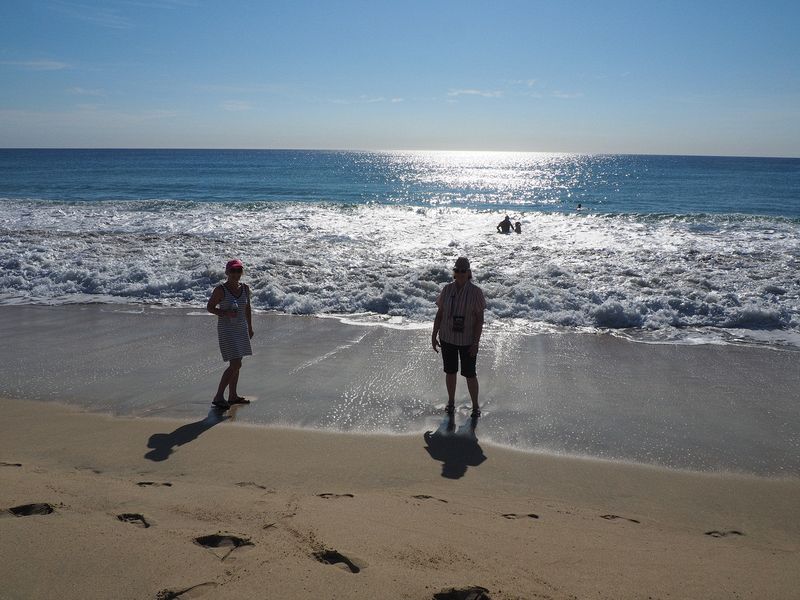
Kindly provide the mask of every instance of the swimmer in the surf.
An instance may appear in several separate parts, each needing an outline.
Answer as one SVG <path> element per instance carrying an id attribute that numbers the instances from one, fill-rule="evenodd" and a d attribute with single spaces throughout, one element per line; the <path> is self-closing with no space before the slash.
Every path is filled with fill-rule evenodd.
<path id="1" fill-rule="evenodd" d="M 512 228 L 512 223 L 508 215 L 506 215 L 503 221 L 502 221 L 496 226 L 497 232 L 509 234 Z"/>
<path id="2" fill-rule="evenodd" d="M 521 229 L 521 224 L 518 220 L 514 225 L 514 230 L 517 234 L 521 234 L 522 230 Z"/>

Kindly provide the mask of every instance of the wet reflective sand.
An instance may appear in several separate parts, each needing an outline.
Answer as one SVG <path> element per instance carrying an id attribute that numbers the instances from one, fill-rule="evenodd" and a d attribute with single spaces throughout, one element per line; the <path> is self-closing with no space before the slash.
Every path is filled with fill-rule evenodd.
<path id="1" fill-rule="evenodd" d="M 575 334 L 523 335 L 487 331 L 478 364 L 483 412 L 478 429 L 481 444 L 502 444 L 519 449 L 574 454 L 701 470 L 729 470 L 772 475 L 800 475 L 800 409 L 795 401 L 800 385 L 800 353 L 750 347 L 657 345 L 634 343 L 608 336 Z M 0 395 L 15 398 L 65 401 L 92 410 L 124 415 L 173 417 L 196 420 L 206 414 L 223 366 L 217 347 L 214 318 L 198 310 L 83 305 L 54 307 L 0 306 L 1 364 Z M 439 357 L 430 348 L 429 331 L 346 325 L 332 319 L 257 314 L 255 320 L 254 356 L 245 359 L 238 390 L 254 402 L 235 411 L 234 419 L 243 422 L 365 432 L 418 433 L 438 428 L 446 395 Z M 467 421 L 469 401 L 463 379 L 457 391 L 458 426 Z"/>

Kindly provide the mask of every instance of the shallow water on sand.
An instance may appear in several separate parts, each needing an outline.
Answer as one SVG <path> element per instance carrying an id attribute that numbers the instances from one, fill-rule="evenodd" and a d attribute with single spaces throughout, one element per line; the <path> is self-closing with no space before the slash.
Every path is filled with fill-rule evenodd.
<path id="1" fill-rule="evenodd" d="M 795 400 L 800 383 L 796 352 L 733 346 L 640 345 L 605 335 L 523 335 L 490 328 L 485 332 L 478 365 L 483 413 L 476 430 L 482 443 L 499 444 L 521 450 L 570 454 L 705 471 L 732 471 L 770 475 L 800 475 L 800 411 Z M 122 415 L 173 417 L 198 422 L 206 416 L 223 367 L 217 348 L 214 317 L 180 309 L 142 309 L 138 311 L 94 305 L 65 307 L 0 307 L 0 332 L 5 340 L 26 339 L 26 344 L 4 344 L 0 350 L 5 375 L 0 380 L 0 396 L 64 401 L 94 410 Z M 255 318 L 254 356 L 245 359 L 238 390 L 254 401 L 232 412 L 236 422 L 366 433 L 415 434 L 439 427 L 446 397 L 440 358 L 431 351 L 428 331 L 345 325 L 335 320 L 258 314 Z M 469 402 L 462 379 L 457 392 L 458 426 L 468 420 Z"/>

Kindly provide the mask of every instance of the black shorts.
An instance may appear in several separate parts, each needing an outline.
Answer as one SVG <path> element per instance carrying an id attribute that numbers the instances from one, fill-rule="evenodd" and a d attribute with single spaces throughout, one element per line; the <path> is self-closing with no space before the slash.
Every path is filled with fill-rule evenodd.
<path id="1" fill-rule="evenodd" d="M 440 341 L 444 369 L 444 373 L 453 374 L 458 372 L 459 358 L 461 363 L 461 375 L 467 378 L 471 378 L 476 377 L 476 357 L 470 356 L 469 350 L 471 346 L 459 346 Z"/>

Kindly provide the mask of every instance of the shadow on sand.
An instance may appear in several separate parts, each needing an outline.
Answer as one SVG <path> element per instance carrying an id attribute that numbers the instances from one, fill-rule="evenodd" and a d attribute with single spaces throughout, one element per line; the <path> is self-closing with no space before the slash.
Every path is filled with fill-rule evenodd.
<path id="1" fill-rule="evenodd" d="M 157 462 L 167 460 L 176 447 L 184 445 L 193 441 L 210 428 L 230 418 L 217 409 L 210 409 L 208 414 L 203 420 L 181 426 L 170 433 L 155 433 L 149 439 L 147 445 L 151 450 L 145 454 L 145 458 Z"/>
<path id="2" fill-rule="evenodd" d="M 450 417 L 444 421 L 434 433 L 429 431 L 424 434 L 424 439 L 427 445 L 425 449 L 433 459 L 442 462 L 442 478 L 457 479 L 463 477 L 470 466 L 476 467 L 483 463 L 487 458 L 479 444 L 475 431 L 478 419 L 471 419 L 456 430 L 454 418 Z"/>

